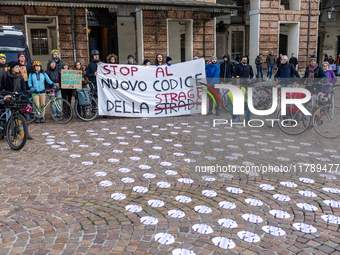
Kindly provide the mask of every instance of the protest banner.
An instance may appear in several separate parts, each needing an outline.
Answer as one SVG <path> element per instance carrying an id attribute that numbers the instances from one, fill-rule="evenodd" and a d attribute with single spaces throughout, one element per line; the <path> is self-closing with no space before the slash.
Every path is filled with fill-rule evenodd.
<path id="1" fill-rule="evenodd" d="M 61 70 L 61 88 L 64 89 L 78 89 L 82 88 L 82 71 L 76 70 Z"/>
<path id="2" fill-rule="evenodd" d="M 335 71 L 336 71 L 336 64 L 331 64 L 330 66 L 329 64 L 329 69 Z"/>
<path id="3" fill-rule="evenodd" d="M 20 66 L 20 71 L 25 81 L 28 81 L 28 75 L 26 66 Z"/>
<path id="4" fill-rule="evenodd" d="M 191 113 L 199 113 L 200 109 L 201 99 L 199 94 L 203 92 L 196 86 L 200 80 L 205 79 L 205 65 L 203 59 L 199 59 L 169 66 L 165 65 L 159 66 L 147 66 L 147 67 L 132 65 L 102 64 L 98 67 L 97 81 L 99 114 L 103 115 L 127 117 L 158 117 L 187 115 Z"/>

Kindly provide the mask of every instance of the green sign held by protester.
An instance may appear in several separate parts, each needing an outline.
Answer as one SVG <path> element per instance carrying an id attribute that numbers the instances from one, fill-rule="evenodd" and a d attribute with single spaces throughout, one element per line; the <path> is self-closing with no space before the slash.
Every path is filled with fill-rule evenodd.
<path id="1" fill-rule="evenodd" d="M 77 89 L 82 88 L 82 72 L 77 70 L 62 70 L 61 73 L 61 88 L 64 89 Z"/>

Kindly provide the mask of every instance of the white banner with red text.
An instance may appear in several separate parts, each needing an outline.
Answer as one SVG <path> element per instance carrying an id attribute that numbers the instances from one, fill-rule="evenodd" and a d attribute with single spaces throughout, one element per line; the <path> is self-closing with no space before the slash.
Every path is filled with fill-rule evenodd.
<path id="1" fill-rule="evenodd" d="M 200 94 L 202 91 L 195 85 L 205 78 L 205 65 L 203 59 L 199 59 L 169 66 L 166 65 L 158 66 L 118 65 L 114 64 L 101 64 L 98 68 L 97 82 L 99 115 L 127 117 L 160 117 L 186 115 L 200 112 Z"/>

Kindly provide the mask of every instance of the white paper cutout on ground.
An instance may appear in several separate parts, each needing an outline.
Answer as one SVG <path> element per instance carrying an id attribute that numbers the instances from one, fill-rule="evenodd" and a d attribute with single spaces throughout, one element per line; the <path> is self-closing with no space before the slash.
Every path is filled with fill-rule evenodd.
<path id="1" fill-rule="evenodd" d="M 172 185 L 170 183 L 166 182 L 158 182 L 157 185 L 159 188 L 168 188 Z"/>
<path id="2" fill-rule="evenodd" d="M 333 215 L 322 215 L 321 218 L 327 222 L 329 223 L 336 224 L 340 225 L 340 217 L 337 217 Z"/>
<path id="3" fill-rule="evenodd" d="M 227 187 L 226 190 L 232 193 L 239 194 L 243 193 L 243 190 L 239 188 L 233 187 Z"/>
<path id="4" fill-rule="evenodd" d="M 230 174 L 224 173 L 219 174 L 221 177 L 229 179 L 232 179 L 234 176 Z"/>
<path id="5" fill-rule="evenodd" d="M 209 226 L 205 224 L 196 224 L 192 226 L 192 229 L 197 232 L 201 234 L 209 234 L 213 233 L 213 229 Z"/>
<path id="6" fill-rule="evenodd" d="M 330 159 L 326 158 L 316 158 L 317 160 L 323 162 L 327 162 L 332 161 Z"/>
<path id="7" fill-rule="evenodd" d="M 60 148 L 57 150 L 64 151 L 68 151 L 70 149 L 66 148 Z"/>
<path id="8" fill-rule="evenodd" d="M 205 156 L 204 158 L 208 160 L 216 160 L 216 157 L 210 156 Z"/>
<path id="9" fill-rule="evenodd" d="M 216 197 L 217 195 L 217 193 L 215 191 L 211 190 L 204 190 L 203 189 L 202 194 L 208 197 Z"/>
<path id="10" fill-rule="evenodd" d="M 79 145 L 79 147 L 86 148 L 90 146 L 87 145 Z"/>
<path id="11" fill-rule="evenodd" d="M 320 176 L 326 179 L 331 180 L 336 179 L 336 176 L 335 176 L 331 174 L 320 174 Z"/>
<path id="12" fill-rule="evenodd" d="M 134 179 L 129 177 L 126 177 L 122 179 L 122 182 L 127 183 L 133 183 L 134 181 Z"/>
<path id="13" fill-rule="evenodd" d="M 115 163 L 121 161 L 119 159 L 115 158 L 111 158 L 107 160 L 111 163 Z"/>
<path id="14" fill-rule="evenodd" d="M 141 223 L 143 223 L 145 225 L 156 225 L 158 223 L 158 219 L 151 216 L 145 216 L 140 219 Z"/>
<path id="15" fill-rule="evenodd" d="M 75 135 L 70 135 L 70 137 L 77 137 L 79 135 L 73 134 Z"/>
<path id="16" fill-rule="evenodd" d="M 150 173 L 147 173 L 143 174 L 143 177 L 149 179 L 155 178 L 157 176 L 154 174 Z"/>
<path id="17" fill-rule="evenodd" d="M 157 155 L 149 155 L 148 157 L 152 159 L 158 159 L 161 157 Z"/>
<path id="18" fill-rule="evenodd" d="M 144 143 L 148 143 L 149 144 L 154 142 L 150 140 L 149 140 L 145 140 Z"/>
<path id="19" fill-rule="evenodd" d="M 244 220 L 254 223 L 259 223 L 263 222 L 263 219 L 261 217 L 254 214 L 243 214 L 242 217 Z"/>
<path id="20" fill-rule="evenodd" d="M 306 183 L 310 183 L 310 184 L 314 183 L 314 180 L 309 178 L 305 178 L 303 177 L 298 179 L 301 180 L 299 181 Z"/>
<path id="21" fill-rule="evenodd" d="M 219 237 L 221 236 L 217 237 L 216 237 L 212 239 L 212 241 L 217 247 L 228 250 L 231 249 L 235 248 L 236 246 L 234 242 L 230 239 L 223 237 Z"/>
<path id="22" fill-rule="evenodd" d="M 95 176 L 100 177 L 105 176 L 108 174 L 106 172 L 100 171 L 98 172 L 97 173 L 96 171 Z"/>
<path id="23" fill-rule="evenodd" d="M 61 146 L 59 145 L 52 145 L 51 148 L 59 148 Z"/>
<path id="24" fill-rule="evenodd" d="M 221 227 L 230 228 L 237 228 L 238 226 L 237 222 L 231 219 L 223 218 L 224 219 L 219 219 L 218 221 L 219 225 L 223 226 Z"/>
<path id="25" fill-rule="evenodd" d="M 264 226 L 263 225 L 262 230 L 269 234 L 273 235 L 274 236 L 282 236 L 286 235 L 286 232 L 280 228 L 272 226 Z"/>
<path id="26" fill-rule="evenodd" d="M 131 160 L 137 161 L 140 160 L 140 157 L 130 157 L 130 161 Z"/>
<path id="27" fill-rule="evenodd" d="M 151 166 L 147 165 L 139 165 L 139 168 L 144 170 L 151 169 Z"/>
<path id="28" fill-rule="evenodd" d="M 173 164 L 170 162 L 161 162 L 160 165 L 165 166 L 170 166 Z"/>
<path id="29" fill-rule="evenodd" d="M 286 187 L 294 188 L 298 186 L 298 185 L 293 182 L 286 181 L 284 182 L 280 182 L 280 184 Z"/>
<path id="30" fill-rule="evenodd" d="M 299 194 L 303 196 L 310 197 L 317 197 L 317 196 L 314 192 L 310 191 L 299 191 Z"/>
<path id="31" fill-rule="evenodd" d="M 164 172 L 168 175 L 176 175 L 177 173 L 177 171 L 172 170 L 168 170 Z"/>
<path id="32" fill-rule="evenodd" d="M 98 133 L 90 133 L 90 135 L 94 136 L 98 135 Z"/>
<path id="33" fill-rule="evenodd" d="M 235 204 L 231 202 L 225 201 L 221 201 L 220 203 L 219 201 L 219 206 L 225 209 L 232 209 L 236 208 L 236 204 Z"/>
<path id="34" fill-rule="evenodd" d="M 129 168 L 120 168 L 119 171 L 123 173 L 127 173 L 131 171 Z"/>
<path id="35" fill-rule="evenodd" d="M 113 183 L 111 181 L 105 180 L 103 181 L 102 181 L 98 184 L 103 187 L 108 187 L 112 185 Z"/>
<path id="36" fill-rule="evenodd" d="M 122 200 L 126 198 L 126 195 L 122 193 L 113 193 L 112 195 L 111 193 L 111 198 L 115 200 Z"/>
<path id="37" fill-rule="evenodd" d="M 73 143 L 80 143 L 80 140 L 72 140 Z"/>
<path id="38" fill-rule="evenodd" d="M 213 212 L 212 211 L 212 210 L 211 208 L 204 205 L 197 205 L 199 206 L 195 206 L 194 209 L 197 213 L 201 213 L 205 214 Z"/>
<path id="39" fill-rule="evenodd" d="M 251 243 L 255 243 L 260 241 L 261 240 L 259 236 L 257 234 L 247 231 L 241 231 L 237 233 L 237 234 L 241 240 Z"/>
<path id="40" fill-rule="evenodd" d="M 142 136 L 138 135 L 134 135 L 131 137 L 136 138 L 140 138 Z"/>
<path id="41" fill-rule="evenodd" d="M 177 147 L 182 147 L 184 145 L 180 144 L 175 144 L 172 146 Z"/>
<path id="42" fill-rule="evenodd" d="M 294 222 L 293 227 L 300 231 L 304 233 L 310 233 L 308 234 L 314 233 L 318 230 L 317 229 L 311 225 L 310 225 L 303 223 L 295 223 Z"/>
<path id="43" fill-rule="evenodd" d="M 134 186 L 133 189 L 135 192 L 140 193 L 146 193 L 148 190 L 148 188 L 141 186 Z"/>
<path id="44" fill-rule="evenodd" d="M 259 200 L 248 198 L 250 199 L 245 199 L 245 201 L 248 205 L 255 206 L 259 206 L 263 205 L 263 202 Z"/>
<path id="45" fill-rule="evenodd" d="M 184 156 L 186 154 L 182 153 L 176 152 L 172 154 L 175 156 Z"/>
<path id="46" fill-rule="evenodd" d="M 177 180 L 179 181 L 179 182 L 187 184 L 190 184 L 194 182 L 195 181 L 189 178 L 181 178 Z"/>
<path id="47" fill-rule="evenodd" d="M 47 142 L 55 142 L 55 139 L 46 139 Z"/>
<path id="48" fill-rule="evenodd" d="M 283 201 L 285 202 L 290 201 L 290 197 L 286 195 L 278 194 L 274 194 L 273 196 L 276 200 Z"/>
<path id="49" fill-rule="evenodd" d="M 149 200 L 148 203 L 150 206 L 155 207 L 163 207 L 165 203 L 161 200 L 155 199 L 153 200 Z"/>
<path id="50" fill-rule="evenodd" d="M 332 207 L 339 208 L 340 206 L 340 201 L 328 200 L 324 200 L 323 202 L 327 205 Z"/>
<path id="51" fill-rule="evenodd" d="M 88 166 L 93 164 L 93 162 L 91 161 L 85 161 L 81 163 L 83 164 L 82 165 Z"/>
<path id="52" fill-rule="evenodd" d="M 152 148 L 155 150 L 161 150 L 163 148 L 159 146 L 156 146 Z"/>
<path id="53" fill-rule="evenodd" d="M 275 217 L 285 219 L 290 218 L 290 214 L 284 211 L 278 210 L 270 210 L 269 213 Z"/>
<path id="54" fill-rule="evenodd" d="M 324 191 L 335 194 L 339 194 L 340 193 L 340 189 L 333 188 L 327 187 L 325 187 L 321 189 L 325 190 Z"/>
<path id="55" fill-rule="evenodd" d="M 175 197 L 176 201 L 183 203 L 188 203 L 192 201 L 192 200 L 191 198 L 187 196 L 180 195 Z"/>
<path id="56" fill-rule="evenodd" d="M 206 181 L 211 182 L 216 180 L 217 179 L 211 176 L 202 176 L 202 179 Z"/>
<path id="57" fill-rule="evenodd" d="M 337 153 L 337 151 L 332 149 L 324 149 L 325 152 L 333 153 Z"/>
<path id="58" fill-rule="evenodd" d="M 100 121 L 100 123 L 107 123 L 107 121 Z"/>
<path id="59" fill-rule="evenodd" d="M 304 203 L 297 203 L 296 205 L 300 208 L 304 210 L 311 211 L 315 211 L 319 209 L 315 206 L 310 204 Z"/>
<path id="60" fill-rule="evenodd" d="M 127 211 L 132 212 L 138 212 L 142 211 L 142 207 L 141 207 L 137 205 L 128 205 L 125 207 Z"/>
<path id="61" fill-rule="evenodd" d="M 169 212 L 168 210 L 168 215 L 173 218 L 182 218 L 186 215 L 185 214 L 183 211 L 179 210 L 170 210 Z"/>
<path id="62" fill-rule="evenodd" d="M 261 189 L 269 191 L 270 190 L 274 190 L 275 189 L 272 185 L 266 184 L 261 184 L 260 187 Z"/>
<path id="63" fill-rule="evenodd" d="M 159 233 L 155 235 L 155 240 L 160 243 L 164 245 L 169 245 L 175 242 L 175 238 L 171 234 L 165 233 Z"/>
<path id="64" fill-rule="evenodd" d="M 43 136 L 45 136 L 49 135 L 49 133 L 42 133 Z"/>
<path id="65" fill-rule="evenodd" d="M 133 151 L 135 151 L 140 152 L 144 150 L 140 148 L 139 148 L 134 148 Z"/>
<path id="66" fill-rule="evenodd" d="M 55 143 L 56 142 L 46 142 L 46 145 L 51 145 Z"/>
<path id="67" fill-rule="evenodd" d="M 95 153 L 90 153 L 90 155 L 96 157 L 100 155 L 100 153 L 93 152 Z"/>
<path id="68" fill-rule="evenodd" d="M 128 145 L 130 143 L 126 142 L 121 142 L 118 144 L 123 145 Z"/>
<path id="69" fill-rule="evenodd" d="M 75 132 L 73 131 L 67 131 L 68 134 L 73 134 Z"/>
<path id="70" fill-rule="evenodd" d="M 112 144 L 110 143 L 103 143 L 102 146 L 110 146 Z"/>

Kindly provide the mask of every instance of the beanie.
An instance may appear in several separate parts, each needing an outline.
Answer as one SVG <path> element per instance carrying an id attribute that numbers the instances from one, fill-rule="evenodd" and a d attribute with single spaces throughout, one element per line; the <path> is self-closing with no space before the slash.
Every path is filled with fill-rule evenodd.
<path id="1" fill-rule="evenodd" d="M 18 52 L 17 56 L 18 60 L 20 56 L 23 55 L 25 56 L 26 55 L 22 52 Z"/>
<path id="2" fill-rule="evenodd" d="M 51 51 L 51 55 L 54 55 L 52 54 L 56 52 L 60 55 L 59 51 L 56 49 L 55 49 Z"/>
<path id="3" fill-rule="evenodd" d="M 315 56 L 311 56 L 309 60 L 310 63 L 312 60 L 318 61 L 317 60 Z"/>
<path id="4" fill-rule="evenodd" d="M 197 60 L 198 58 L 196 55 L 193 59 L 193 60 Z"/>
<path id="5" fill-rule="evenodd" d="M 213 58 L 216 58 L 217 59 L 215 55 L 212 55 L 212 57 L 210 59 L 211 62 Z"/>
<path id="6" fill-rule="evenodd" d="M 166 61 L 166 63 L 173 60 L 172 59 L 170 56 L 169 56 L 167 56 Z"/>
<path id="7" fill-rule="evenodd" d="M 62 65 L 61 65 L 63 69 L 65 66 L 68 66 L 67 62 L 62 62 Z"/>
<path id="8" fill-rule="evenodd" d="M 13 61 L 9 63 L 10 70 L 11 69 L 13 68 L 17 65 L 19 65 L 19 63 L 15 61 Z"/>

